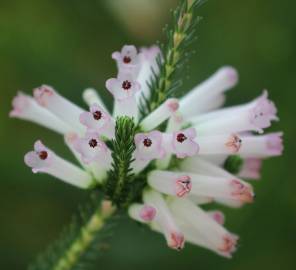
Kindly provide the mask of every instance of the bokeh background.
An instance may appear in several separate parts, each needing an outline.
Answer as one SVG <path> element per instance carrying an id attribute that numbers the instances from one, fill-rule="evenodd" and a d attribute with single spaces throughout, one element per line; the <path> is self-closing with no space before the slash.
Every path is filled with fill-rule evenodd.
<path id="1" fill-rule="evenodd" d="M 19 89 L 31 94 L 31 89 L 43 83 L 52 85 L 71 100 L 83 106 L 81 95 L 83 88 L 96 87 L 110 105 L 111 99 L 104 87 L 104 81 L 115 74 L 115 65 L 110 56 L 113 51 L 120 49 L 123 44 L 149 45 L 163 38 L 162 27 L 169 19 L 169 10 L 177 4 L 174 0 L 87 0 L 83 1 L 31 0 L 0 0 L 0 163 L 1 167 L 0 186 L 0 269 L 21 270 L 41 251 L 58 236 L 61 230 L 70 220 L 78 205 L 86 200 L 86 194 L 46 175 L 33 175 L 23 162 L 23 155 L 31 148 L 34 141 L 40 138 L 63 156 L 71 158 L 60 136 L 32 124 L 8 118 L 12 98 Z M 281 121 L 275 124 L 274 130 L 283 130 L 285 134 L 285 152 L 283 157 L 265 161 L 262 180 L 255 183 L 257 197 L 255 203 L 240 210 L 226 209 L 228 227 L 241 236 L 240 247 L 232 260 L 223 259 L 205 250 L 189 245 L 180 254 L 167 249 L 162 237 L 139 226 L 126 218 L 115 228 L 109 251 L 103 255 L 97 269 L 158 269 L 169 268 L 237 270 L 262 269 L 295 269 L 296 239 L 296 225 L 295 136 L 296 96 L 295 81 L 296 39 L 295 0 L 251 0 L 247 1 L 229 0 L 210 0 L 199 10 L 204 19 L 199 25 L 198 34 L 199 38 L 192 48 L 197 52 L 192 58 L 184 75 L 185 80 L 184 89 L 189 89 L 225 64 L 234 65 L 240 71 L 240 85 L 228 94 L 228 104 L 244 102 L 260 94 L 263 88 L 269 89 L 271 98 L 276 101 Z"/>

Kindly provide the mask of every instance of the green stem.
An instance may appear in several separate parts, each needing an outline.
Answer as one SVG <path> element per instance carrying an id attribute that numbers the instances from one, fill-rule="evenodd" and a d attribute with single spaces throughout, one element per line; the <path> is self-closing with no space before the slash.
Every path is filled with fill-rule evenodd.
<path id="1" fill-rule="evenodd" d="M 181 49 L 180 49 L 186 39 L 188 34 L 187 32 L 191 25 L 192 19 L 193 11 L 191 7 L 195 0 L 188 0 L 187 3 L 186 8 L 182 11 L 177 19 L 177 24 L 174 28 L 169 40 L 168 44 L 173 44 L 170 46 L 168 46 L 164 59 L 164 71 L 161 77 L 158 82 L 157 88 L 155 91 L 157 94 L 156 100 L 154 102 L 151 107 L 151 111 L 155 110 L 167 97 L 167 94 L 166 94 L 171 87 L 174 81 L 173 76 L 181 57 L 183 57 L 183 53 Z"/>
<path id="2" fill-rule="evenodd" d="M 102 229 L 107 219 L 112 216 L 116 209 L 112 208 L 106 201 L 101 205 L 103 206 L 98 207 L 89 220 L 80 230 L 79 236 L 77 237 L 66 251 L 63 257 L 61 257 L 53 268 L 53 270 L 70 270 L 76 265 L 80 258 L 86 251 L 92 243 L 96 234 Z"/>

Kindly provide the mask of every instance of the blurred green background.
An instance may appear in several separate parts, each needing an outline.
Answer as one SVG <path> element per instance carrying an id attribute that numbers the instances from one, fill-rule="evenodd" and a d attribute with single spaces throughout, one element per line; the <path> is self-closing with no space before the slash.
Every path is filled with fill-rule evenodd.
<path id="1" fill-rule="evenodd" d="M 83 106 L 81 95 L 83 89 L 91 86 L 99 89 L 110 105 L 111 99 L 104 87 L 104 81 L 115 74 L 115 65 L 110 56 L 113 51 L 120 49 L 123 44 L 149 45 L 162 38 L 162 26 L 169 21 L 169 9 L 175 6 L 176 1 L 162 0 L 87 0 L 83 1 L 31 0 L 0 0 L 0 117 L 1 169 L 0 192 L 0 269 L 25 269 L 27 264 L 41 251 L 58 236 L 64 225 L 68 224 L 78 204 L 86 200 L 86 194 L 46 175 L 33 175 L 23 162 L 23 155 L 31 148 L 34 141 L 39 138 L 62 155 L 71 158 L 60 136 L 35 125 L 8 118 L 12 98 L 19 89 L 31 94 L 31 89 L 43 83 L 52 85 L 68 98 Z M 165 242 L 161 236 L 139 226 L 125 217 L 114 231 L 110 250 L 103 255 L 97 269 L 161 269 L 165 267 L 193 269 L 247 270 L 252 269 L 295 269 L 296 239 L 296 182 L 294 178 L 296 144 L 295 139 L 296 94 L 295 83 L 296 38 L 295 1 L 261 0 L 240 1 L 236 0 L 210 0 L 199 10 L 204 19 L 199 25 L 198 33 L 199 39 L 193 46 L 196 51 L 185 73 L 185 90 L 204 79 L 222 65 L 227 64 L 234 65 L 240 71 L 240 85 L 228 94 L 228 104 L 245 102 L 260 94 L 263 88 L 269 89 L 271 98 L 276 101 L 281 121 L 272 129 L 285 131 L 285 151 L 283 157 L 266 161 L 263 171 L 262 181 L 256 182 L 256 202 L 239 210 L 225 209 L 227 216 L 227 227 L 241 236 L 239 249 L 232 260 L 223 259 L 203 249 L 188 245 L 184 251 L 177 253 L 166 248 Z"/>

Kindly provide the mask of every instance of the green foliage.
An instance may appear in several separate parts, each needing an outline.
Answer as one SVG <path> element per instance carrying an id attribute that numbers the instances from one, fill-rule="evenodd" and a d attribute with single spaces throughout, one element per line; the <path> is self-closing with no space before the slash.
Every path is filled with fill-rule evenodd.
<path id="1" fill-rule="evenodd" d="M 232 155 L 227 158 L 224 164 L 224 168 L 229 172 L 233 174 L 238 174 L 241 169 L 241 168 L 243 165 L 243 160 L 240 156 L 234 155 Z"/>
<path id="2" fill-rule="evenodd" d="M 201 18 L 195 15 L 195 13 L 198 7 L 206 1 L 203 0 L 183 0 L 173 14 L 173 22 L 171 27 L 165 30 L 167 38 L 166 43 L 161 45 L 161 55 L 158 55 L 157 62 L 159 74 L 153 69 L 153 74 L 148 83 L 151 94 L 149 98 L 142 95 L 140 109 L 142 117 L 144 117 L 155 109 L 169 97 L 173 96 L 177 96 L 177 91 L 182 84 L 181 74 L 184 69 L 184 66 L 191 55 L 188 51 L 188 47 L 195 39 L 196 27 Z"/>
<path id="3" fill-rule="evenodd" d="M 133 161 L 133 153 L 135 149 L 134 138 L 136 130 L 136 126 L 132 118 L 126 117 L 119 117 L 116 122 L 115 135 L 115 139 L 111 141 L 110 146 L 112 153 L 113 162 L 112 163 L 112 168 L 109 172 L 108 177 L 104 185 L 104 190 L 107 197 L 109 199 L 116 205 L 119 207 L 125 206 L 131 199 L 132 193 L 132 183 L 134 180 L 134 176 L 132 172 L 131 164 Z"/>
<path id="4" fill-rule="evenodd" d="M 108 239 L 111 235 L 111 231 L 115 223 L 114 222 L 117 217 L 114 215 L 110 219 L 108 215 L 103 213 L 100 200 L 97 192 L 94 192 L 88 204 L 80 208 L 79 214 L 73 217 L 71 224 L 64 230 L 58 240 L 51 246 L 47 249 L 45 253 L 39 256 L 36 261 L 29 266 L 28 270 L 79 270 L 93 269 L 99 256 L 106 248 Z"/>

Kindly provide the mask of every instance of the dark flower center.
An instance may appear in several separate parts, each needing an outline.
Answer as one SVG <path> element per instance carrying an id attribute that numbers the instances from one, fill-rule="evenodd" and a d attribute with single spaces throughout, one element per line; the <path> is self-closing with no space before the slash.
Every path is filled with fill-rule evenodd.
<path id="1" fill-rule="evenodd" d="M 130 81 L 126 80 L 124 82 L 123 80 L 122 87 L 124 90 L 129 90 L 131 87 L 132 86 Z"/>
<path id="2" fill-rule="evenodd" d="M 128 56 L 124 56 L 123 61 L 125 64 L 129 64 L 131 62 L 131 58 Z"/>
<path id="3" fill-rule="evenodd" d="M 39 152 L 39 158 L 42 160 L 46 160 L 48 156 L 48 155 L 47 151 L 43 151 Z"/>
<path id="4" fill-rule="evenodd" d="M 102 118 L 102 114 L 101 111 L 95 111 L 93 114 L 94 119 L 96 120 L 100 120 Z"/>
<path id="5" fill-rule="evenodd" d="M 145 138 L 143 142 L 144 146 L 146 147 L 150 147 L 152 144 L 152 140 L 148 138 Z"/>
<path id="6" fill-rule="evenodd" d="M 183 133 L 179 133 L 177 136 L 177 141 L 181 143 L 183 143 L 187 138 Z"/>
<path id="7" fill-rule="evenodd" d="M 89 142 L 89 146 L 93 148 L 95 148 L 98 144 L 97 140 L 93 139 L 92 138 Z"/>

